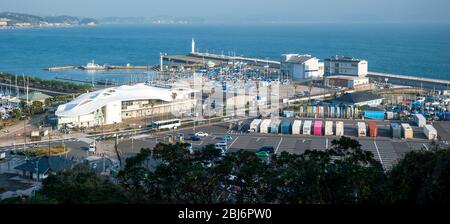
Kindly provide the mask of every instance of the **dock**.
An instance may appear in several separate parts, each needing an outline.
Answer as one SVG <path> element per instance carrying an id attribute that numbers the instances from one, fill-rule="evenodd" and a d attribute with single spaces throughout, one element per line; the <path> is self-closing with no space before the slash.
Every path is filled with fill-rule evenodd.
<path id="1" fill-rule="evenodd" d="M 386 82 L 393 84 L 409 86 L 420 88 L 440 90 L 448 90 L 450 86 L 450 81 L 444 80 L 434 79 L 428 78 L 424 78 L 417 76 L 411 76 L 392 74 L 373 72 L 368 72 L 367 77 L 373 81 L 382 82 Z"/>
<path id="2" fill-rule="evenodd" d="M 262 59 L 254 58 L 248 58 L 237 56 L 230 56 L 214 54 L 204 53 L 199 53 L 190 53 L 186 55 L 161 55 L 163 61 L 170 62 L 190 64 L 205 64 L 210 61 L 217 65 L 227 64 L 231 62 L 240 62 L 255 66 L 262 67 L 267 66 L 270 68 L 275 68 L 279 69 L 281 64 L 279 61 L 266 60 Z"/>
<path id="3" fill-rule="evenodd" d="M 148 70 L 152 69 L 153 70 L 157 70 L 156 65 L 150 66 L 143 66 L 123 65 L 105 65 L 105 69 L 103 70 L 128 70 L 126 69 L 135 70 Z M 44 69 L 44 70 L 51 71 L 55 71 L 72 70 L 83 69 L 83 67 L 81 66 L 56 66 L 52 67 L 49 67 Z"/>

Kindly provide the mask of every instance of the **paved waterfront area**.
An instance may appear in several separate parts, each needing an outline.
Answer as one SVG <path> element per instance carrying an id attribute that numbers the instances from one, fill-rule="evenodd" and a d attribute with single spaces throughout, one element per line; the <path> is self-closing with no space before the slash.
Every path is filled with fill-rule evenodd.
<path id="1" fill-rule="evenodd" d="M 300 154 L 309 149 L 324 150 L 332 147 L 332 140 L 339 138 L 335 136 L 317 136 L 254 133 L 235 133 L 227 131 L 230 125 L 228 122 L 220 123 L 193 128 L 193 127 L 151 135 L 132 135 L 128 138 L 122 137 L 118 139 L 118 150 L 122 158 L 126 158 L 135 155 L 142 148 L 152 148 L 159 142 L 166 142 L 165 137 L 168 133 L 173 134 L 183 133 L 187 142 L 191 142 L 195 150 L 199 150 L 204 146 L 221 142 L 224 135 L 228 135 L 232 136 L 232 140 L 228 142 L 228 152 L 234 152 L 242 149 L 255 152 L 263 146 L 270 146 L 274 147 L 277 153 L 286 152 Z M 345 120 L 344 125 L 345 135 L 353 138 L 359 141 L 363 149 L 372 152 L 375 158 L 382 163 L 384 167 L 388 169 L 406 153 L 411 151 L 424 149 L 429 150 L 430 141 L 426 139 L 422 129 L 415 126 L 413 126 L 415 138 L 410 140 L 400 139 L 394 139 L 390 137 L 390 125 L 391 121 L 377 121 L 379 132 L 379 137 L 375 138 L 367 137 L 356 137 L 356 123 L 359 121 L 351 120 Z M 89 143 L 81 138 L 75 139 L 63 142 L 70 150 L 66 158 L 82 159 L 93 154 L 88 151 Z M 435 122 L 433 125 L 435 126 L 441 139 L 439 143 L 444 146 L 449 146 L 450 134 L 450 122 Z M 109 158 L 116 159 L 117 155 L 114 149 L 115 142 L 111 140 L 107 141 L 99 141 L 97 144 L 97 155 L 105 154 Z M 200 141 L 190 141 L 190 136 L 199 131 L 210 133 L 208 137 L 201 137 Z M 62 145 L 61 141 L 57 142 L 51 142 L 50 145 Z M 11 150 L 11 147 L 2 147 L 0 151 Z M 39 143 L 39 147 L 43 147 L 48 146 L 48 143 Z M 20 157 L 16 155 L 8 155 L 9 158 Z"/>

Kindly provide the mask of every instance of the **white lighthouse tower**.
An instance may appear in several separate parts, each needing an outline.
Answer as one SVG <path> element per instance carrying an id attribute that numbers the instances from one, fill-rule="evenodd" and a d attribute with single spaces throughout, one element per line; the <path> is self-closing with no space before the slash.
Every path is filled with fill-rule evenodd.
<path id="1" fill-rule="evenodd" d="M 192 38 L 191 49 L 191 53 L 195 53 L 195 42 L 194 38 Z"/>

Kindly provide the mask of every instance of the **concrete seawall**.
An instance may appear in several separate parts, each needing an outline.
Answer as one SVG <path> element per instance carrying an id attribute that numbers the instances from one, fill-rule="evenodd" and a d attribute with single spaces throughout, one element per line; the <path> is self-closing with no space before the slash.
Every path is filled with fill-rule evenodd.
<path id="1" fill-rule="evenodd" d="M 388 81 L 388 83 L 400 85 L 404 85 L 422 88 L 440 90 L 446 90 L 450 89 L 450 81 L 446 80 L 433 79 L 429 78 L 425 78 L 413 76 L 409 76 L 392 74 L 373 72 L 368 72 L 367 76 L 373 81 L 382 82 L 386 82 L 386 78 Z"/>

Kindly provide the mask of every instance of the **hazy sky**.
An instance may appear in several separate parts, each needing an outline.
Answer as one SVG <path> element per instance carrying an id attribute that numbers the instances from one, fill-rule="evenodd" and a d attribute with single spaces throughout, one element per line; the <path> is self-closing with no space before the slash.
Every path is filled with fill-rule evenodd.
<path id="1" fill-rule="evenodd" d="M 445 0 L 0 0 L 0 11 L 8 11 L 28 13 L 40 15 L 69 15 L 91 17 L 107 17 L 111 16 L 126 17 L 144 17 L 161 16 L 198 17 L 203 18 L 210 22 L 220 22 L 229 21 L 234 22 L 245 21 L 256 22 L 261 21 L 268 22 L 272 21 L 295 22 L 335 22 L 412 23 L 450 23 L 450 0 Z"/>

